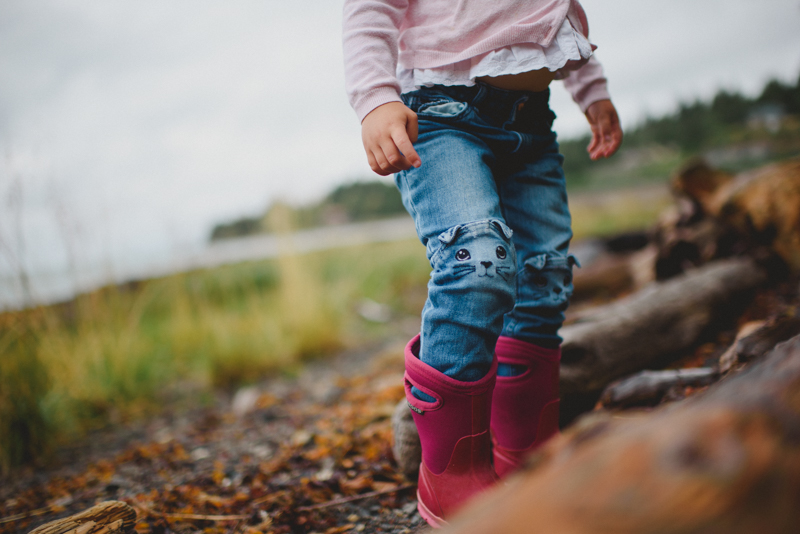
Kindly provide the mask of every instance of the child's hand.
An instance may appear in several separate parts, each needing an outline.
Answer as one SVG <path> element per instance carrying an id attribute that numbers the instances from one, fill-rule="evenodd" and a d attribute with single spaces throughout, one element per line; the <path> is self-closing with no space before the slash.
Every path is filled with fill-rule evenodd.
<path id="1" fill-rule="evenodd" d="M 608 157 L 614 154 L 621 144 L 623 135 L 616 110 L 614 106 L 610 100 L 600 100 L 590 105 L 586 112 L 586 116 L 590 124 L 592 132 L 592 139 L 587 149 L 592 160 L 596 160 L 602 157 Z"/>
<path id="2" fill-rule="evenodd" d="M 407 169 L 413 166 L 418 168 L 421 164 L 421 160 L 411 144 L 417 140 L 418 124 L 416 114 L 403 104 L 399 102 L 389 102 L 374 109 L 362 120 L 362 140 L 371 169 L 378 174 L 384 176 Z"/>

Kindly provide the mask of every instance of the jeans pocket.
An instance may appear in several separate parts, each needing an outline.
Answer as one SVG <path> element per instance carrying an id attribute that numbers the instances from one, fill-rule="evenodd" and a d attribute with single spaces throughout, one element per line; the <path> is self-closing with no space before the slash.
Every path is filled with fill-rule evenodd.
<path id="1" fill-rule="evenodd" d="M 467 109 L 468 105 L 464 102 L 450 101 L 445 101 L 441 102 L 434 102 L 426 104 L 420 107 L 419 111 L 417 111 L 418 115 L 441 118 L 454 118 L 459 116 Z"/>
<path id="2" fill-rule="evenodd" d="M 406 106 L 423 118 L 435 119 L 453 119 L 458 118 L 465 114 L 469 108 L 469 104 L 455 99 L 449 95 L 443 93 L 425 89 L 418 90 L 401 95 L 401 97 Z"/>

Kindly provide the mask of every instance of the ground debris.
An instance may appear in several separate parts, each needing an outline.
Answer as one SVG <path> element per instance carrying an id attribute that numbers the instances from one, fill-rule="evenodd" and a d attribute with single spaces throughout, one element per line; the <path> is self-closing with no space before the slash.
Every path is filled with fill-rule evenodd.
<path id="1" fill-rule="evenodd" d="M 30 531 L 38 525 L 85 510 L 97 502 L 112 499 L 126 502 L 137 511 L 136 534 L 236 533 L 240 534 L 306 532 L 410 532 L 422 524 L 414 506 L 414 486 L 398 472 L 391 453 L 391 413 L 403 393 L 401 353 L 396 358 L 357 375 L 328 377 L 342 391 L 335 403 L 321 404 L 295 380 L 295 386 L 278 385 L 275 402 L 248 402 L 247 409 L 231 410 L 232 402 L 220 403 L 220 408 L 200 410 L 191 417 L 151 424 L 145 433 L 150 439 L 130 444 L 103 460 L 94 459 L 77 473 L 75 468 L 23 477 L 0 492 L 0 534 Z M 270 397 L 270 390 L 259 393 Z"/>

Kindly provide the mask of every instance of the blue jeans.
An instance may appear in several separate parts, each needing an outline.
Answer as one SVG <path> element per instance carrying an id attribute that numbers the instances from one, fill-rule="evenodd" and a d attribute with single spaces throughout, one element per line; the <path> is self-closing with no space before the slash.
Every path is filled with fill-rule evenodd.
<path id="1" fill-rule="evenodd" d="M 557 347 L 561 340 L 558 334 L 572 290 L 572 267 L 577 261 L 567 253 L 572 234 L 562 162 L 552 124 L 555 116 L 548 106 L 549 90 L 538 93 L 502 90 L 480 83 L 475 86 L 436 86 L 402 94 L 403 102 L 419 116 L 419 137 L 415 146 L 423 165 L 396 174 L 394 178 L 433 268 L 428 287 L 428 297 L 422 313 L 420 359 L 446 375 L 461 381 L 475 381 L 486 375 L 491 364 L 496 340 L 500 334 L 546 347 Z"/>

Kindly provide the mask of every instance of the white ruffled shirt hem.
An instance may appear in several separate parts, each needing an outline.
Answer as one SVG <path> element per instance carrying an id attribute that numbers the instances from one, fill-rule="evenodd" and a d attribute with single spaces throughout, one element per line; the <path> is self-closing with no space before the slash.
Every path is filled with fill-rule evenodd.
<path id="1" fill-rule="evenodd" d="M 556 78 L 563 78 L 566 74 L 558 71 L 578 69 L 592 56 L 594 46 L 565 19 L 555 38 L 548 47 L 530 43 L 516 44 L 486 53 L 457 63 L 429 69 L 405 69 L 398 66 L 397 77 L 402 93 L 434 85 L 459 86 L 474 86 L 476 78 L 485 76 L 494 77 L 544 69 L 557 73 Z"/>

